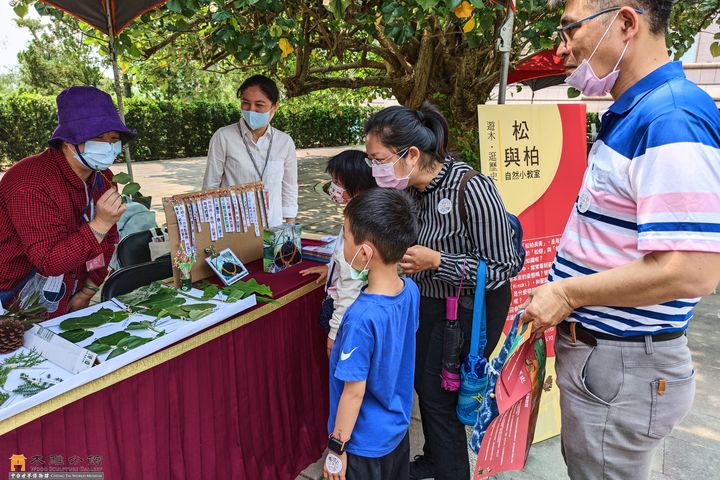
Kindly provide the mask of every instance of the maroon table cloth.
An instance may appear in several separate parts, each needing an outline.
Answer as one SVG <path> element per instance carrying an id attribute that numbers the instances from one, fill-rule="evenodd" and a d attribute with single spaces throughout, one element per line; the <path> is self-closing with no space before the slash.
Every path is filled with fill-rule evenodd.
<path id="1" fill-rule="evenodd" d="M 320 286 L 269 313 L 222 336 L 36 419 L 0 437 L 0 462 L 14 454 L 23 454 L 27 459 L 27 471 L 39 471 L 42 466 L 67 471 L 73 462 L 81 469 L 102 471 L 109 480 L 164 479 L 294 479 L 305 467 L 319 458 L 325 446 L 328 407 L 326 335 L 316 323 L 324 291 Z M 271 286 L 277 300 L 315 280 L 300 276 L 298 271 L 317 263 L 305 261 L 299 265 L 275 275 L 261 273 L 260 261 L 248 265 L 252 278 Z M 58 466 L 59 455 L 63 457 L 63 464 Z"/>

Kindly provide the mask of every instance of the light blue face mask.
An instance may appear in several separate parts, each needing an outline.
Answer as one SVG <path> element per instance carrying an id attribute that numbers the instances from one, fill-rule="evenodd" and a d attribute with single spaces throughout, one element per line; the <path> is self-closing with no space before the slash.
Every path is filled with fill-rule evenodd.
<path id="1" fill-rule="evenodd" d="M 80 153 L 79 148 L 75 146 L 75 158 L 89 168 L 96 171 L 101 171 L 110 167 L 114 162 L 117 157 L 122 151 L 122 141 L 117 141 L 112 143 L 89 140 L 84 143 L 84 152 Z"/>
<path id="2" fill-rule="evenodd" d="M 266 126 L 270 123 L 270 111 L 266 112 L 257 112 L 249 110 L 242 109 L 242 114 L 243 118 L 251 130 L 256 130 L 262 128 Z"/>
<path id="3" fill-rule="evenodd" d="M 350 269 L 350 275 L 352 279 L 358 281 L 367 282 L 368 278 L 369 271 L 368 267 L 370 262 L 372 258 L 372 250 L 367 262 L 361 272 L 353 267 L 353 263 L 362 249 L 362 245 L 355 254 L 352 259 L 349 263 Z"/>

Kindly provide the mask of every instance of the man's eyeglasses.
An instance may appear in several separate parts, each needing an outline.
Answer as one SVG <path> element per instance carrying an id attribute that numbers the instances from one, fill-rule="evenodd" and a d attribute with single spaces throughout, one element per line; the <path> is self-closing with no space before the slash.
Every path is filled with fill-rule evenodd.
<path id="1" fill-rule="evenodd" d="M 599 11 L 591 15 L 581 19 L 577 21 L 564 26 L 558 27 L 557 31 L 561 40 L 566 46 L 568 42 L 567 32 L 569 32 L 580 27 L 582 23 L 593 19 L 604 14 L 615 11 L 620 10 L 623 6 L 614 6 Z M 636 8 L 633 8 L 637 14 L 644 14 L 644 10 Z"/>

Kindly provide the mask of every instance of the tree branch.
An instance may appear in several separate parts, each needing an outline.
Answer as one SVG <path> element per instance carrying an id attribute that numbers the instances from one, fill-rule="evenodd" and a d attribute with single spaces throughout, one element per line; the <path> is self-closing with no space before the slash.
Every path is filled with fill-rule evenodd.
<path id="1" fill-rule="evenodd" d="M 362 60 L 357 62 L 320 67 L 307 70 L 307 74 L 316 74 L 334 72 L 348 70 L 352 69 L 369 68 L 383 70 L 387 67 L 384 63 L 368 60 Z"/>
<path id="2" fill-rule="evenodd" d="M 406 83 L 410 80 L 408 77 L 393 77 L 385 76 L 377 76 L 356 78 L 344 77 L 316 77 L 308 76 L 302 84 L 295 83 L 293 78 L 287 79 L 285 85 L 288 96 L 293 97 L 303 95 L 315 91 L 330 88 L 342 88 L 353 89 L 365 87 L 392 88 L 396 88 Z"/>

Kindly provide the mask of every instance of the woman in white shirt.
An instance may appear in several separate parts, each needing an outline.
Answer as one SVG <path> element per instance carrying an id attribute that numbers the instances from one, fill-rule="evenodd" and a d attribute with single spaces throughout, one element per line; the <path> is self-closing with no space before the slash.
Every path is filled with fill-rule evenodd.
<path id="1" fill-rule="evenodd" d="M 274 81 L 262 75 L 253 75 L 244 81 L 238 90 L 238 96 L 241 100 L 242 119 L 237 123 L 223 127 L 216 131 L 210 141 L 207 164 L 203 182 L 203 190 L 214 189 L 233 185 L 262 181 L 269 198 L 269 226 L 276 226 L 285 221 L 294 222 L 298 209 L 297 160 L 294 142 L 291 137 L 283 132 L 272 127 L 270 122 L 278 107 L 279 91 Z"/>

